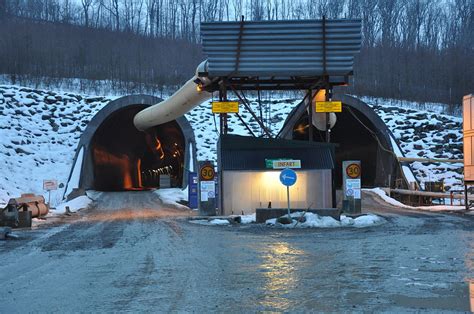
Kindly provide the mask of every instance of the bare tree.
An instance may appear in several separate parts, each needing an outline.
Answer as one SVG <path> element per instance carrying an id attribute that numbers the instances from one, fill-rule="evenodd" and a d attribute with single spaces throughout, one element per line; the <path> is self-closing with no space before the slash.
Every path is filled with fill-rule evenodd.
<path id="1" fill-rule="evenodd" d="M 7 8 L 6 4 L 6 0 L 0 0 L 0 19 L 2 19 L 6 16 Z"/>
<path id="2" fill-rule="evenodd" d="M 82 7 L 83 11 L 84 19 L 84 25 L 87 27 L 89 27 L 89 11 L 93 0 L 81 0 Z"/>

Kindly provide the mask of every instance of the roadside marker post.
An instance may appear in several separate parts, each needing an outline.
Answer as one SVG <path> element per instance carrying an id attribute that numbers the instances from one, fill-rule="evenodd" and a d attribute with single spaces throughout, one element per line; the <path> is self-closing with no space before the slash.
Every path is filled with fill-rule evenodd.
<path id="1" fill-rule="evenodd" d="M 297 175 L 295 171 L 291 169 L 287 168 L 286 168 L 281 171 L 279 178 L 280 178 L 280 182 L 287 187 L 287 201 L 288 213 L 288 217 L 291 222 L 290 207 L 290 202 L 289 187 L 295 184 L 297 180 Z"/>

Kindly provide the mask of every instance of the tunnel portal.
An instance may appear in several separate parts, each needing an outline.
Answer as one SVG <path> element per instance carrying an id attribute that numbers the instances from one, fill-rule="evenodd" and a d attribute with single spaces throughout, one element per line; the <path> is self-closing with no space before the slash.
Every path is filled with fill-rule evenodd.
<path id="1" fill-rule="evenodd" d="M 168 187 L 181 187 L 184 162 L 184 137 L 177 123 L 173 121 L 153 128 L 145 132 L 138 131 L 133 124 L 133 116 L 147 106 L 139 105 L 132 106 L 114 113 L 99 127 L 93 137 L 91 145 L 94 169 L 94 180 L 93 189 L 103 191 L 137 190 L 149 188 L 160 188 L 160 181 Z"/>
<path id="2" fill-rule="evenodd" d="M 376 178 L 376 167 L 368 165 L 377 165 L 377 160 L 378 146 L 377 142 L 370 132 L 365 128 L 350 114 L 348 110 L 343 110 L 343 112 L 337 114 L 337 122 L 331 132 L 331 142 L 338 144 L 336 151 L 336 165 L 338 165 L 335 170 L 337 188 L 342 186 L 342 165 L 342 161 L 347 160 L 360 160 L 362 165 L 366 165 L 363 169 L 362 184 L 365 186 L 372 186 Z M 308 118 L 307 114 L 300 118 L 294 126 L 292 138 L 298 140 L 304 140 L 308 141 L 309 137 Z M 316 127 L 312 126 L 313 130 L 313 141 L 320 142 L 326 142 L 325 131 L 319 131 Z M 373 131 L 374 127 L 367 118 L 360 116 L 359 118 Z"/>
<path id="3" fill-rule="evenodd" d="M 190 125 L 185 117 L 151 128 L 144 132 L 137 130 L 133 123 L 134 116 L 143 109 L 160 101 L 157 97 L 145 95 L 133 95 L 120 98 L 109 103 L 92 118 L 81 137 L 69 178 L 65 195 L 69 195 L 74 190 L 120 191 L 175 187 L 184 188 L 187 182 L 187 170 L 195 159 L 194 134 Z"/>
<path id="4" fill-rule="evenodd" d="M 343 104 L 342 112 L 337 113 L 337 122 L 331 131 L 331 143 L 336 143 L 335 156 L 336 167 L 335 172 L 335 181 L 337 189 L 342 187 L 342 162 L 346 160 L 360 160 L 362 168 L 362 183 L 364 187 L 387 186 L 402 177 L 399 164 L 392 151 L 392 144 L 390 140 L 390 132 L 383 122 L 370 107 L 358 99 L 345 95 L 337 95 L 337 100 L 341 100 Z M 283 138 L 309 141 L 309 117 L 303 102 L 292 111 L 286 121 L 281 133 Z M 312 125 L 313 141 L 326 142 L 326 131 L 321 131 Z"/>

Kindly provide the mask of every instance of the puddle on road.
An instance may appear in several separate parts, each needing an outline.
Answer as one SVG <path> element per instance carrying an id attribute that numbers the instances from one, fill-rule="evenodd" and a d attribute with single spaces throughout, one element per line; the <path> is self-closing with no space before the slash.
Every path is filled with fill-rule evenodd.
<path id="1" fill-rule="evenodd" d="M 288 242 L 277 242 L 268 246 L 262 254 L 264 261 L 260 266 L 265 282 L 263 289 L 266 292 L 259 304 L 265 308 L 270 308 L 274 310 L 280 310 L 284 311 L 290 309 L 295 301 L 291 296 L 293 290 L 297 289 L 299 279 L 297 271 L 298 263 L 299 258 L 305 255 L 304 251 L 293 248 Z"/>
<path id="2" fill-rule="evenodd" d="M 398 306 L 406 308 L 417 309 L 445 310 L 464 311 L 474 310 L 474 306 L 473 302 L 474 298 L 474 283 L 472 282 L 466 283 L 454 284 L 448 289 L 440 289 L 432 290 L 436 296 L 428 297 L 420 297 L 397 294 L 391 296 L 391 300 Z"/>

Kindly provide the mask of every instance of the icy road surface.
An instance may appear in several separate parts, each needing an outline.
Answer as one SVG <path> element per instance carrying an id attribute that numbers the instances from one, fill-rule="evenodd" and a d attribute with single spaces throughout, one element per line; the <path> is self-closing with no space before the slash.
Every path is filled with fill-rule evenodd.
<path id="1" fill-rule="evenodd" d="M 284 230 L 259 225 L 233 226 L 204 226 L 189 223 L 185 218 L 192 213 L 165 207 L 151 193 L 129 193 L 124 196 L 103 195 L 96 209 L 71 216 L 58 225 L 44 225 L 34 230 L 17 232 L 23 240 L 0 241 L 0 296 L 1 312 L 199 312 L 237 312 L 278 311 L 289 312 L 324 311 L 328 312 L 371 311 L 470 311 L 469 281 L 474 279 L 474 222 L 471 217 L 402 211 L 382 205 L 380 201 L 366 196 L 364 207 L 385 217 L 389 221 L 381 226 L 363 228 Z M 136 201 L 140 208 L 125 208 Z"/>

